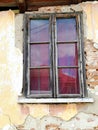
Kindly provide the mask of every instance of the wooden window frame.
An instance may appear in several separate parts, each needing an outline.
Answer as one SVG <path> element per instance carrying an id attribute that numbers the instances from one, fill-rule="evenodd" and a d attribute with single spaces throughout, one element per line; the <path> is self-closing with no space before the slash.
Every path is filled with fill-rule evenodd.
<path id="1" fill-rule="evenodd" d="M 41 13 L 27 14 L 24 15 L 24 39 L 23 56 L 23 94 L 28 98 L 39 98 L 43 97 L 48 98 L 70 98 L 83 98 L 88 96 L 87 92 L 86 83 L 85 66 L 84 54 L 83 37 L 83 14 L 82 12 L 78 12 L 72 13 L 72 12 L 70 13 L 49 13 L 43 14 Z M 29 24 L 31 19 L 49 18 L 49 16 L 52 21 L 54 16 L 59 17 L 67 17 L 65 18 L 72 17 L 76 17 L 77 23 L 78 38 L 77 41 L 72 41 L 72 43 L 75 42 L 79 43 L 78 49 L 79 51 L 78 55 L 79 69 L 79 78 L 81 93 L 79 94 L 62 95 L 58 94 L 58 95 L 55 94 L 59 92 L 56 92 L 58 87 L 56 87 L 57 85 L 57 79 L 53 78 L 55 79 L 53 83 L 52 83 L 54 87 L 53 88 L 53 94 L 52 96 L 48 95 L 44 95 L 44 97 L 42 94 L 38 95 L 39 94 L 33 95 L 30 94 L 29 81 L 29 70 L 28 72 L 29 64 L 28 66 L 29 60 L 29 47 L 28 43 L 30 43 L 30 34 L 28 30 L 30 30 L 30 26 Z M 51 46 L 54 48 L 57 48 L 55 47 L 56 42 L 55 35 L 52 35 L 52 37 L 50 41 Z M 57 68 L 53 67 L 52 70 L 52 71 L 54 75 L 53 77 L 57 77 Z M 53 50 L 55 49 L 51 50 L 55 52 L 52 53 L 56 55 L 53 55 L 53 59 L 56 59 L 57 54 L 58 53 Z M 57 66 L 57 61 L 54 60 L 52 66 Z M 54 25 L 53 27 L 52 25 L 52 30 L 56 30 Z M 54 43 L 52 46 L 53 41 Z M 52 19 L 51 17 L 52 15 Z M 55 22 L 54 23 L 55 25 Z"/>

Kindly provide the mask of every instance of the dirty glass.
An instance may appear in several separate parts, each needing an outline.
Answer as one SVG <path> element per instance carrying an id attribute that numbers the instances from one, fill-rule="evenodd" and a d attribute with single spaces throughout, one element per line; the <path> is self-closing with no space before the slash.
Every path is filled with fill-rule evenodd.
<path id="1" fill-rule="evenodd" d="M 57 40 L 58 42 L 62 42 L 67 41 L 65 42 L 73 41 L 77 40 L 76 27 L 76 19 L 74 18 L 63 18 L 61 19 L 57 19 Z"/>
<path id="2" fill-rule="evenodd" d="M 73 69 L 74 68 L 68 69 L 70 68 L 63 69 L 65 68 L 60 68 L 58 71 L 58 76 L 59 90 L 59 94 L 79 94 L 80 93 L 79 86 L 78 71 L 79 70 L 75 68 Z"/>
<path id="3" fill-rule="evenodd" d="M 35 19 L 33 20 L 31 20 L 30 25 L 30 42 L 34 43 L 39 42 L 37 43 L 48 42 L 49 40 L 49 20 L 47 19 L 42 20 L 44 19 L 37 19 L 39 20 Z"/>
<path id="4" fill-rule="evenodd" d="M 71 66 L 69 67 L 73 66 L 77 66 L 78 64 L 77 50 L 77 45 L 75 44 L 58 44 L 58 66 Z"/>
<path id="5" fill-rule="evenodd" d="M 58 93 L 61 94 L 78 94 L 80 93 L 79 86 L 79 81 L 78 76 L 79 78 L 78 71 L 78 53 L 77 42 L 73 42 L 77 40 L 76 27 L 76 22 L 75 18 L 60 18 L 62 19 L 57 19 L 57 25 L 56 23 L 57 27 L 57 57 L 58 55 L 57 59 L 58 73 Z"/>
<path id="6" fill-rule="evenodd" d="M 49 44 L 31 44 L 30 47 L 30 66 L 33 67 L 48 66 L 49 66 L 50 62 L 49 53 Z"/>
<path id="7" fill-rule="evenodd" d="M 50 83 L 50 70 L 46 68 L 44 69 L 30 69 L 30 89 L 32 94 L 48 94 L 50 92 L 50 88 L 49 83 L 50 85 L 49 81 Z"/>

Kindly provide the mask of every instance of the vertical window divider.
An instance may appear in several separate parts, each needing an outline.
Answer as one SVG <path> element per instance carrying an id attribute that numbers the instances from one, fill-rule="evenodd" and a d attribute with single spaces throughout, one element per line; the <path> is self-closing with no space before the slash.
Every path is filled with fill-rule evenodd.
<path id="1" fill-rule="evenodd" d="M 50 22 L 49 28 L 50 36 L 50 47 L 49 45 L 50 51 L 50 85 L 52 93 L 52 97 L 54 97 L 54 90 L 53 85 L 54 87 L 53 78 L 54 80 L 53 71 L 53 34 L 52 30 L 53 28 L 52 19 L 52 15 L 50 15 L 50 20 L 49 18 Z"/>
<path id="2" fill-rule="evenodd" d="M 28 40 L 27 42 L 28 36 L 27 29 L 28 29 L 27 25 L 28 27 L 27 18 L 26 14 L 24 14 L 24 18 L 22 19 L 24 19 L 24 23 L 23 23 L 25 28 L 24 29 L 24 38 L 23 51 L 24 55 L 23 56 L 23 84 L 24 90 L 23 88 L 23 93 L 26 97 L 27 93 L 27 89 L 29 88 L 27 88 L 28 84 L 27 73 L 28 64 L 27 60 L 28 54 L 27 50 L 28 44 L 27 46 Z"/>
<path id="3" fill-rule="evenodd" d="M 81 81 L 81 59 L 82 61 L 81 56 L 81 37 L 80 32 L 81 34 L 80 30 L 80 26 L 81 28 L 80 23 L 80 16 L 79 13 L 76 17 L 76 22 L 77 26 L 75 27 L 77 27 L 77 31 L 78 35 L 77 34 L 78 38 L 77 44 L 78 54 L 78 62 L 79 70 L 78 68 L 79 80 L 80 92 L 80 96 L 82 96 L 82 90 L 83 92 Z"/>
<path id="4" fill-rule="evenodd" d="M 83 69 L 84 61 L 84 57 L 83 52 L 84 54 L 83 43 L 83 39 L 82 41 L 83 35 L 83 31 L 81 31 L 83 26 L 83 23 L 81 21 L 83 20 L 81 16 L 82 13 L 80 11 L 80 15 L 79 13 L 78 18 L 79 23 L 78 21 L 79 25 L 78 23 L 79 29 L 79 57 L 80 61 L 79 59 L 80 63 L 79 62 L 80 68 L 79 66 L 80 70 L 79 77 L 81 81 L 80 87 L 81 91 L 82 98 L 83 97 L 85 97 L 86 93 L 85 94 L 86 90 L 84 89 L 86 85 L 84 80 L 85 76 L 84 74 L 83 76 L 84 67 Z M 83 87 L 83 85 L 84 85 L 84 86 Z"/>
<path id="5" fill-rule="evenodd" d="M 54 21 L 55 25 L 54 23 L 55 29 L 54 38 L 55 52 L 55 80 L 56 88 L 55 86 L 56 97 L 58 97 L 58 91 L 59 93 L 58 86 L 58 60 L 57 47 L 57 29 L 56 22 L 57 18 L 56 20 L 56 14 L 55 16 Z"/>
<path id="6" fill-rule="evenodd" d="M 29 79 L 30 75 L 30 20 L 28 16 L 28 44 L 27 42 L 28 46 L 28 49 L 27 47 L 28 53 L 28 58 L 27 56 L 28 60 L 28 68 L 27 72 L 28 84 L 27 96 L 31 95 L 30 94 L 30 77 Z"/>
<path id="7" fill-rule="evenodd" d="M 56 33 L 55 31 L 56 25 L 56 21 L 55 14 L 53 14 L 52 17 L 52 33 L 53 39 L 52 37 L 53 41 L 53 44 L 52 42 L 53 46 L 53 69 L 52 67 L 53 71 L 53 77 L 54 81 L 53 79 L 53 85 L 54 93 L 53 97 L 56 97 L 56 60 L 55 62 L 56 58 L 56 51 L 55 53 L 56 49 L 54 48 L 56 48 L 55 44 L 56 40 L 56 35 L 55 37 Z"/>
<path id="8" fill-rule="evenodd" d="M 86 78 L 85 65 L 84 52 L 84 36 L 83 23 L 83 14 L 81 11 L 80 16 L 80 20 L 81 18 L 80 22 L 80 26 L 81 30 L 80 29 L 81 41 L 81 46 L 82 60 L 82 74 L 83 82 L 82 86 L 83 90 L 83 97 L 84 97 L 88 96 L 86 84 Z M 82 43 L 83 43 L 83 44 L 82 45 Z M 83 85 L 84 85 L 84 86 L 83 87 Z"/>

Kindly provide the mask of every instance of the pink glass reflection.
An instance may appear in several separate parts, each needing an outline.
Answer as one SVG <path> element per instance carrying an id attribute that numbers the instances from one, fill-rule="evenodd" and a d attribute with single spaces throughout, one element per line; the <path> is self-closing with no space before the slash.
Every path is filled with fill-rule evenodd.
<path id="1" fill-rule="evenodd" d="M 78 73 L 78 69 L 59 69 L 58 74 L 59 88 L 59 94 L 79 94 L 80 92 L 79 84 Z"/>
<path id="2" fill-rule="evenodd" d="M 41 20 L 37 19 L 39 20 L 31 20 L 30 25 L 30 42 L 37 43 L 35 42 L 40 42 L 38 43 L 43 42 L 48 42 L 49 40 L 49 20 L 45 19 L 46 20 Z"/>
<path id="3" fill-rule="evenodd" d="M 64 18 L 66 19 L 63 18 L 61 19 L 57 19 L 57 41 L 61 42 L 68 41 L 73 41 L 77 39 L 76 34 L 76 22 L 75 18 L 68 18 L 70 19 Z"/>
<path id="4" fill-rule="evenodd" d="M 77 66 L 78 64 L 77 50 L 77 45 L 75 44 L 58 44 L 58 66 Z"/>
<path id="5" fill-rule="evenodd" d="M 50 88 L 49 81 L 50 74 L 49 73 L 49 69 L 31 69 L 30 72 L 30 89 L 32 93 L 36 93 L 40 94 L 41 93 L 45 94 L 45 91 L 46 93 L 49 92 Z"/>
<path id="6" fill-rule="evenodd" d="M 31 45 L 30 46 L 30 66 L 33 67 L 44 66 L 48 66 L 50 62 L 49 57 L 49 44 L 33 44 Z"/>

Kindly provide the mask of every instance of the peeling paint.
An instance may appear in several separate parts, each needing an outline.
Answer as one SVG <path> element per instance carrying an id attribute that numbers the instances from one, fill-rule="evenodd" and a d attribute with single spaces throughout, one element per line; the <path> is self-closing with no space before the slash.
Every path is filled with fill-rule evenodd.
<path id="1" fill-rule="evenodd" d="M 52 116 L 46 116 L 40 119 L 36 119 L 29 115 L 26 119 L 23 125 L 22 126 L 23 129 L 25 129 L 32 130 L 30 129 L 39 130 L 67 130 L 65 129 L 72 130 L 78 130 L 76 129 L 85 130 L 90 130 L 88 129 L 94 130 L 95 126 L 96 128 L 98 124 L 98 116 L 91 114 L 87 114 L 82 112 L 80 113 L 79 113 L 75 116 L 77 117 L 72 118 L 70 121 L 70 122 L 63 120 L 60 118 Z M 38 124 L 40 125 L 37 125 Z"/>
<path id="2" fill-rule="evenodd" d="M 98 2 L 85 2 L 77 5 L 65 6 L 44 7 L 40 8 L 38 12 L 68 12 L 74 10 L 79 11 L 83 11 L 84 21 L 84 34 L 85 42 L 84 46 L 86 61 L 86 72 L 88 92 L 89 96 L 94 98 L 95 102 L 92 104 L 90 103 L 66 104 L 18 104 L 17 101 L 18 95 L 21 95 L 23 75 L 22 76 L 23 66 L 23 14 L 17 14 L 15 18 L 13 11 L 8 11 L 0 12 L 0 128 L 3 130 L 97 130 L 98 128 L 98 109 L 97 111 L 98 105 L 98 51 L 94 46 L 95 43 L 98 43 L 98 18 L 97 14 L 98 10 Z M 15 26 L 15 22 L 16 20 L 16 24 Z M 16 33 L 16 38 L 15 36 Z"/>

